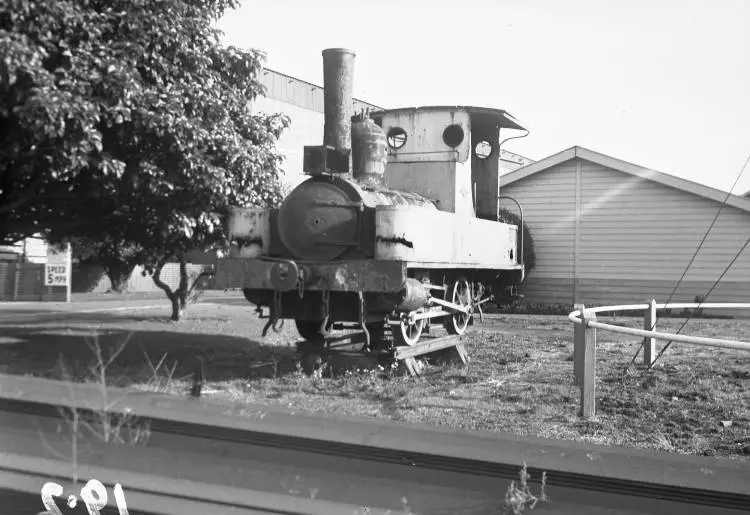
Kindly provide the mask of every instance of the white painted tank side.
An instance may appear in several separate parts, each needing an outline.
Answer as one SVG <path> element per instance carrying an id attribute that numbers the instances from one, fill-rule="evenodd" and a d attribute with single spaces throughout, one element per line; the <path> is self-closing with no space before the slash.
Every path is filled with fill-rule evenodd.
<path id="1" fill-rule="evenodd" d="M 465 216 L 475 216 L 472 188 L 472 181 L 471 160 L 461 163 L 456 163 L 455 174 L 454 208 L 454 212 L 458 215 Z"/>
<path id="2" fill-rule="evenodd" d="M 389 163 L 386 168 L 384 180 L 386 186 L 393 189 L 417 193 L 437 202 L 438 209 L 453 213 L 456 206 L 456 162 L 444 162 L 416 163 Z"/>
<path id="3" fill-rule="evenodd" d="M 267 254 L 267 251 L 270 240 L 270 211 L 262 208 L 233 208 L 229 218 L 228 230 L 230 239 L 254 240 L 248 244 L 237 250 L 234 246 L 230 252 L 231 257 L 247 257 L 252 258 Z"/>
<path id="4" fill-rule="evenodd" d="M 376 242 L 375 259 L 408 261 L 412 266 L 424 266 L 430 268 L 484 268 L 517 269 L 516 238 L 517 226 L 439 211 L 407 206 L 379 206 L 376 210 Z"/>

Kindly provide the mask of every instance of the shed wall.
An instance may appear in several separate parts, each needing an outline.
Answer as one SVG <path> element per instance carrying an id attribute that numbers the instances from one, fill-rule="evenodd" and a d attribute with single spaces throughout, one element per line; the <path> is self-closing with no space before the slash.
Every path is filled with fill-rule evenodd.
<path id="1" fill-rule="evenodd" d="M 293 187 L 310 177 L 302 173 L 303 161 L 303 152 L 304 146 L 321 145 L 323 141 L 323 132 L 324 118 L 323 113 L 312 110 L 296 105 L 286 103 L 280 100 L 262 97 L 258 97 L 253 103 L 252 108 L 253 113 L 283 113 L 290 117 L 291 123 L 289 127 L 283 131 L 277 143 L 277 149 L 284 155 L 285 159 L 281 167 L 284 172 L 283 181 Z"/>
<path id="2" fill-rule="evenodd" d="M 520 203 L 523 209 L 524 222 L 529 228 L 536 248 L 536 266 L 523 285 L 522 292 L 530 302 L 560 303 L 572 302 L 573 294 L 575 222 L 576 204 L 576 164 L 570 161 L 553 167 L 549 170 L 501 188 L 500 195 L 512 197 Z M 506 199 L 502 199 L 500 206 L 514 212 L 518 211 L 515 204 Z"/>
<path id="3" fill-rule="evenodd" d="M 534 241 L 539 267 L 531 272 L 522 289 L 526 301 L 601 304 L 639 302 L 652 297 L 664 302 L 669 297 L 719 209 L 719 202 L 577 158 L 525 178 L 503 188 L 503 194 L 512 196 L 521 202 Z M 750 235 L 750 213 L 726 205 L 672 300 L 692 303 L 696 295 L 705 295 Z M 748 302 L 750 298 L 750 250 L 746 249 L 723 278 L 708 300 L 730 302 Z M 576 169 L 580 169 L 578 195 L 575 189 Z M 576 201 L 580 214 L 576 224 Z"/>
<path id="4" fill-rule="evenodd" d="M 720 203 L 696 195 L 591 163 L 582 161 L 582 210 L 579 257 L 581 266 L 578 275 L 579 279 L 631 279 L 677 281 L 681 276 L 719 209 Z M 742 246 L 750 233 L 750 214 L 734 207 L 725 206 L 685 277 L 684 281 L 715 281 Z M 745 252 L 733 265 L 722 281 L 750 281 L 750 253 Z"/>

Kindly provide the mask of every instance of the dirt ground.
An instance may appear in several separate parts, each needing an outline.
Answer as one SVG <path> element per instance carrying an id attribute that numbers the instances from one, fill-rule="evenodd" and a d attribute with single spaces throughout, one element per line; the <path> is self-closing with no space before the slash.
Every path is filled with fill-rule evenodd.
<path id="1" fill-rule="evenodd" d="M 293 323 L 261 339 L 263 321 L 259 321 L 248 304 L 220 305 L 204 303 L 192 306 L 185 321 L 169 322 L 167 308 L 91 313 L 45 313 L 43 317 L 24 312 L 0 322 L 0 372 L 88 380 L 95 355 L 87 342 L 97 341 L 105 360 L 127 339 L 127 344 L 106 371 L 110 384 L 187 395 L 199 357 L 205 364 L 206 385 L 202 395 L 228 398 L 241 402 L 283 405 L 310 412 L 329 412 L 444 425 L 456 428 L 495 431 L 629 447 L 650 448 L 679 453 L 721 456 L 750 460 L 750 353 L 673 343 L 651 371 L 642 367 L 640 355 L 632 368 L 627 367 L 640 344 L 640 339 L 598 330 L 597 365 L 597 417 L 585 421 L 578 416 L 580 391 L 572 384 L 573 327 L 565 316 L 491 315 L 472 327 L 465 340 L 470 359 L 468 366 L 427 367 L 428 374 L 420 378 L 401 377 L 385 371 L 355 371 L 334 377 L 308 377 L 302 373 L 294 359 L 298 337 Z M 750 320 L 694 319 L 682 333 L 748 341 Z M 658 329 L 676 331 L 684 318 L 660 319 Z M 642 324 L 641 319 L 619 317 L 613 322 L 637 328 Z"/>

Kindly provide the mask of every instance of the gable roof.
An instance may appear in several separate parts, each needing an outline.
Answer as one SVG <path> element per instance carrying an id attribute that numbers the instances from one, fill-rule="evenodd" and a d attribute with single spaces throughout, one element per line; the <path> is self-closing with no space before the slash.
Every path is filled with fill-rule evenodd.
<path id="1" fill-rule="evenodd" d="M 671 175 L 646 168 L 578 146 L 574 146 L 558 153 L 520 168 L 501 176 L 499 180 L 501 187 L 508 185 L 557 165 L 575 158 L 579 158 L 610 168 L 635 176 L 643 178 L 706 198 L 720 202 L 726 201 L 727 205 L 750 212 L 750 199 L 735 195 L 727 196 L 727 192 Z"/>

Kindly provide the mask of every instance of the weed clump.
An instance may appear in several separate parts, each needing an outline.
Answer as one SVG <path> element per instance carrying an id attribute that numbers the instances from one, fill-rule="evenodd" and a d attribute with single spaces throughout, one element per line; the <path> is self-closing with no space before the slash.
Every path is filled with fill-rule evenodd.
<path id="1" fill-rule="evenodd" d="M 515 481 L 511 481 L 505 495 L 505 509 L 503 513 L 509 515 L 517 515 L 523 513 L 526 508 L 533 509 L 539 501 L 546 502 L 549 500 L 546 494 L 546 472 L 542 472 L 541 489 L 538 497 L 534 495 L 528 485 L 528 480 L 532 477 L 528 474 L 526 462 L 519 473 L 519 484 L 517 485 Z"/>

